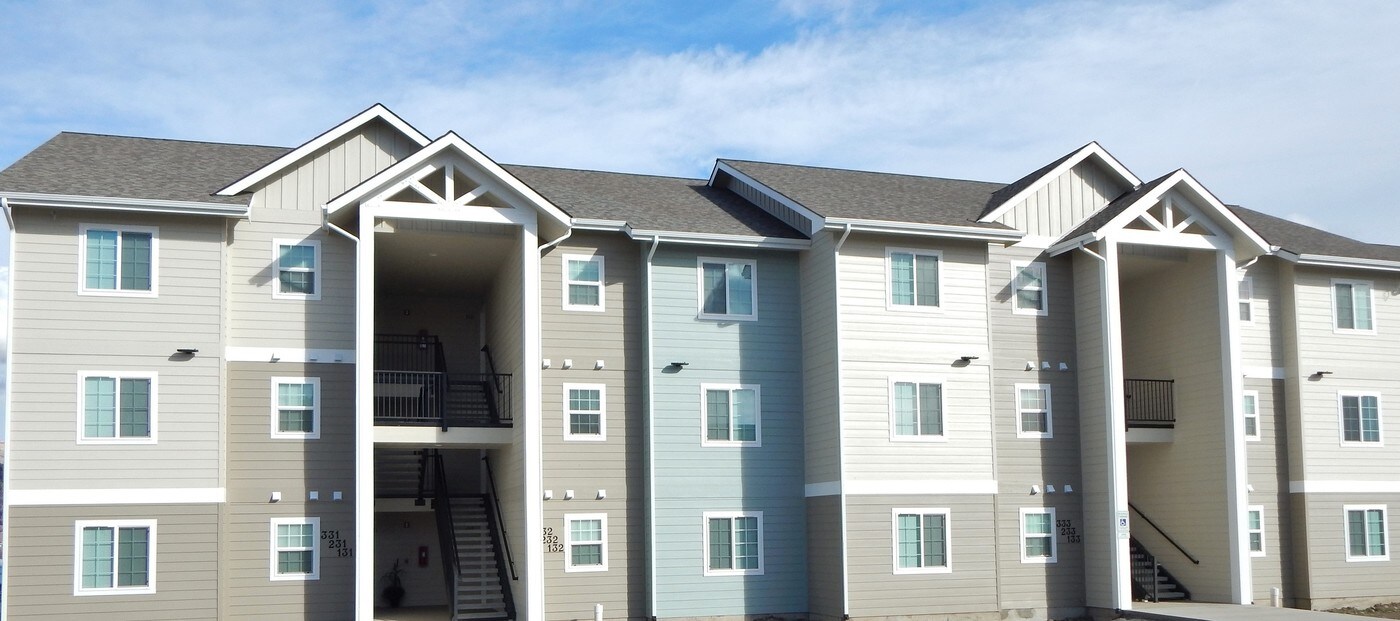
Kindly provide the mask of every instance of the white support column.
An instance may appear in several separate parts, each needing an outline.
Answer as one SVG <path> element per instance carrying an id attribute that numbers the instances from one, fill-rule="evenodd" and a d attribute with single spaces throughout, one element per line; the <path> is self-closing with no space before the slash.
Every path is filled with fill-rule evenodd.
<path id="1" fill-rule="evenodd" d="M 1216 253 L 1219 295 L 1221 302 L 1220 315 L 1223 410 L 1225 418 L 1222 422 L 1225 453 L 1227 514 L 1229 551 L 1231 603 L 1252 604 L 1252 582 L 1251 559 L 1248 548 L 1248 473 L 1242 409 L 1243 380 L 1239 345 L 1238 282 L 1233 249 L 1223 248 Z"/>
<path id="2" fill-rule="evenodd" d="M 1128 515 L 1128 495 L 1124 371 L 1118 243 L 1110 239 L 1103 243 L 1103 286 L 1105 310 L 1105 332 L 1104 336 L 1106 396 L 1108 400 L 1106 422 L 1106 456 L 1112 470 L 1109 493 L 1113 515 L 1102 517 L 1113 520 L 1114 534 L 1109 550 L 1109 567 L 1113 582 L 1111 594 L 1112 606 L 1117 609 L 1127 610 L 1132 608 L 1129 540 L 1118 536 L 1116 520 Z"/>
<path id="3" fill-rule="evenodd" d="M 536 222 L 532 221 L 521 227 L 522 276 L 520 284 L 521 288 L 522 383 L 519 394 L 523 405 L 520 416 L 515 417 L 515 424 L 520 425 L 524 442 L 524 480 L 526 548 L 527 561 L 525 574 L 526 604 L 520 618 L 527 621 L 538 621 L 544 619 L 543 577 L 544 551 L 542 540 L 543 511 L 542 490 L 541 405 L 541 324 L 539 268 L 540 254 Z"/>
<path id="4" fill-rule="evenodd" d="M 355 426 L 355 486 L 354 491 L 355 521 L 355 618 L 359 621 L 373 621 L 374 595 L 374 413 L 373 384 L 374 305 L 374 210 L 363 206 L 359 215 L 360 242 L 357 248 L 356 273 Z"/>

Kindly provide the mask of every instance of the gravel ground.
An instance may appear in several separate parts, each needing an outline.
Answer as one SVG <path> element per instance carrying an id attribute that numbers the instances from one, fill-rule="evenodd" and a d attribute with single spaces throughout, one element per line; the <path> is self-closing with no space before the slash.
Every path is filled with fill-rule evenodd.
<path id="1" fill-rule="evenodd" d="M 1400 619 L 1400 602 L 1381 604 L 1364 609 L 1349 608 L 1341 608 L 1329 610 L 1329 612 L 1361 616 L 1374 618 L 1391 619 Z"/>

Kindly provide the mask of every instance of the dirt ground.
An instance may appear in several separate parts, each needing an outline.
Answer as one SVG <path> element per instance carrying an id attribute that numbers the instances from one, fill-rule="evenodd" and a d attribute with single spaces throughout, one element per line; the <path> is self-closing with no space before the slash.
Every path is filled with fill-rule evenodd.
<path id="1" fill-rule="evenodd" d="M 1345 608 L 1334 609 L 1327 611 L 1329 612 L 1354 615 L 1375 618 L 1390 619 L 1400 619 L 1400 602 L 1375 605 L 1367 609 Z"/>

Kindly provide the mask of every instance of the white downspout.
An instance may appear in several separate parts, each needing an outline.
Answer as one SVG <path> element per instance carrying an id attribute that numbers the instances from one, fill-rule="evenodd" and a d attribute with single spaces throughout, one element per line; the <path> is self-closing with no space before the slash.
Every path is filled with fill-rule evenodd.
<path id="1" fill-rule="evenodd" d="M 5 373 L 6 390 L 4 395 L 5 413 L 14 412 L 12 405 L 13 384 L 12 377 L 13 366 L 10 354 L 14 341 L 13 337 L 15 257 L 16 251 L 15 226 L 10 204 L 5 197 L 0 196 L 0 210 L 3 210 L 10 237 L 9 241 L 7 287 L 9 294 L 5 300 L 6 312 L 5 332 L 6 336 L 6 349 L 4 353 L 7 363 Z M 10 529 L 5 529 L 0 536 L 0 548 L 3 552 L 3 568 L 0 568 L 0 620 L 8 619 L 8 604 L 10 600 L 8 589 L 10 582 L 8 572 L 10 566 L 8 559 Z M 9 504 L 11 496 L 10 489 L 11 477 L 3 477 L 3 494 L 4 500 L 3 515 L 11 515 Z M 4 463 L 12 466 L 11 451 L 12 443 L 6 441 L 4 449 Z M 11 415 L 6 415 L 3 425 L 6 438 L 11 438 Z"/>
<path id="2" fill-rule="evenodd" d="M 648 602 L 649 616 L 655 620 L 657 616 L 657 578 L 655 472 L 654 397 L 653 383 L 654 365 L 654 334 L 653 325 L 654 317 L 652 299 L 652 268 L 654 256 L 659 246 L 660 236 L 653 236 L 645 259 L 644 284 L 646 291 L 646 372 L 644 385 L 647 405 L 647 485 L 646 490 L 648 507 L 647 524 L 648 550 Z"/>
<path id="3" fill-rule="evenodd" d="M 847 504 L 847 491 L 845 483 L 847 471 L 845 462 L 844 443 L 844 435 L 841 425 L 841 415 L 844 410 L 844 392 L 842 388 L 841 366 L 843 352 L 840 331 L 841 325 L 840 300 L 840 251 L 852 231 L 852 223 L 845 223 L 842 235 L 833 246 L 833 288 L 837 293 L 834 312 L 837 333 L 836 348 L 837 423 L 838 427 L 837 439 L 840 491 L 839 497 L 840 505 L 842 564 L 842 606 L 843 618 L 849 618 L 850 609 L 849 564 L 849 546 Z"/>

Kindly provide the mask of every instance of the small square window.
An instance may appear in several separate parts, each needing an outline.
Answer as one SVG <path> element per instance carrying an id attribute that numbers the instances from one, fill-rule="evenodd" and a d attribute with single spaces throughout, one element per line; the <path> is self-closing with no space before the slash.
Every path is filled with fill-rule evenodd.
<path id="1" fill-rule="evenodd" d="M 757 319 L 756 286 L 756 262 L 749 260 L 736 260 L 699 258 L 699 292 L 700 304 L 699 317 L 703 319 L 752 320 Z"/>
<path id="2" fill-rule="evenodd" d="M 1244 432 L 1246 440 L 1256 441 L 1261 439 L 1261 433 L 1258 409 L 1259 393 L 1256 391 L 1247 391 L 1243 392 L 1242 409 L 1244 427 Z"/>
<path id="3" fill-rule="evenodd" d="M 1057 562 L 1057 544 L 1054 531 L 1055 519 L 1055 508 L 1021 508 L 1022 563 L 1042 563 L 1049 564 Z"/>
<path id="4" fill-rule="evenodd" d="M 1044 263 L 1034 262 L 1030 263 L 1012 263 L 1013 283 L 1013 313 L 1018 314 L 1041 316 L 1048 316 L 1048 306 L 1046 268 Z"/>
<path id="5" fill-rule="evenodd" d="M 606 386 L 599 384 L 565 384 L 563 388 L 564 408 L 564 439 L 574 441 L 602 441 L 606 439 Z"/>
<path id="6" fill-rule="evenodd" d="M 719 385 L 705 384 L 701 386 L 704 402 L 703 423 L 704 429 L 703 446 L 761 446 L 761 393 L 759 385 Z"/>
<path id="7" fill-rule="evenodd" d="M 895 551 L 894 574 L 917 573 L 946 573 L 951 571 L 949 510 L 945 508 L 930 509 L 893 509 Z"/>
<path id="8" fill-rule="evenodd" d="M 277 273 L 277 280 L 274 286 L 274 299 L 321 300 L 320 242 L 315 240 L 274 240 L 274 251 Z"/>
<path id="9" fill-rule="evenodd" d="M 320 567 L 318 541 L 320 517 L 309 518 L 274 518 L 271 522 L 271 568 L 270 579 L 275 581 L 296 580 L 318 580 Z"/>
<path id="10" fill-rule="evenodd" d="M 290 439 L 318 439 L 320 434 L 320 378 L 286 377 L 272 377 L 271 381 L 272 401 L 272 424 L 271 437 Z"/>
<path id="11" fill-rule="evenodd" d="M 889 291 L 888 305 L 892 309 L 935 308 L 940 307 L 940 273 L 941 253 L 936 251 L 889 249 L 887 253 L 887 264 Z"/>
<path id="12" fill-rule="evenodd" d="M 1362 281 L 1333 279 L 1332 283 L 1334 311 L 1334 329 L 1339 332 L 1374 332 L 1372 285 L 1371 281 Z"/>
<path id="13" fill-rule="evenodd" d="M 718 512 L 708 512 L 703 514 L 705 528 L 704 533 L 705 563 L 704 574 L 708 576 L 735 575 L 760 575 L 764 574 L 762 535 L 762 512 L 744 513 Z"/>
<path id="14" fill-rule="evenodd" d="M 156 375 L 152 373 L 125 373 L 81 372 L 79 378 L 81 395 L 78 428 L 78 442 L 82 444 L 97 443 L 156 443 Z"/>
<path id="15" fill-rule="evenodd" d="M 941 382 L 933 380 L 922 381 L 912 378 L 906 380 L 902 378 L 891 381 L 890 406 L 892 440 L 946 440 L 944 425 L 943 401 L 943 386 Z"/>
<path id="16" fill-rule="evenodd" d="M 1049 439 L 1053 437 L 1053 423 L 1051 399 L 1051 387 L 1047 384 L 1015 384 L 1018 423 L 1017 436 L 1023 438 Z"/>
<path id="17" fill-rule="evenodd" d="M 80 225 L 80 293 L 102 295 L 154 296 L 156 292 L 157 240 L 156 229 L 147 227 Z"/>
<path id="18" fill-rule="evenodd" d="M 1342 444 L 1382 446 L 1381 412 L 1380 399 L 1378 395 L 1370 394 L 1339 394 L 1340 419 Z"/>
<path id="19" fill-rule="evenodd" d="M 114 520 L 110 521 L 79 521 L 75 523 L 75 555 L 74 595 L 78 596 L 155 593 L 156 524 L 155 520 Z"/>
<path id="20" fill-rule="evenodd" d="M 1389 561 L 1386 508 L 1383 504 L 1371 506 L 1344 506 L 1347 547 L 1346 560 L 1350 562 L 1363 561 Z"/>
<path id="21" fill-rule="evenodd" d="M 563 306 L 564 310 L 591 311 L 603 311 L 605 307 L 604 302 L 604 257 L 598 256 L 564 255 L 563 260 Z"/>
<path id="22" fill-rule="evenodd" d="M 1263 514 L 1264 510 L 1261 505 L 1253 505 L 1248 508 L 1248 532 L 1250 555 L 1256 557 L 1261 557 L 1265 556 L 1265 547 Z"/>
<path id="23" fill-rule="evenodd" d="M 606 571 L 608 567 L 607 518 L 606 514 L 569 514 L 564 516 L 565 528 L 565 572 L 589 572 Z"/>

